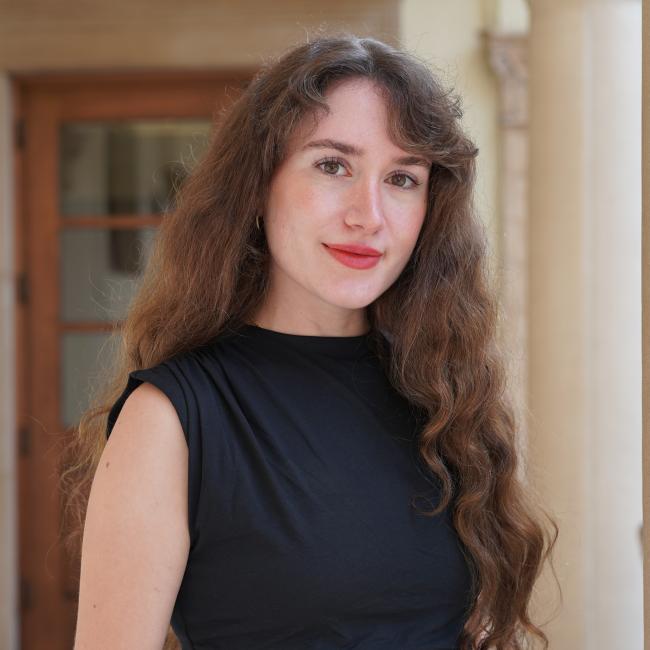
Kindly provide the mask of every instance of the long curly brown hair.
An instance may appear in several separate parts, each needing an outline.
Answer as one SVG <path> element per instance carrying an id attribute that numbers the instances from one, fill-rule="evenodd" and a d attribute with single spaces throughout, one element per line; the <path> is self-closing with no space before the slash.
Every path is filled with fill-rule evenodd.
<path id="1" fill-rule="evenodd" d="M 518 474 L 517 423 L 506 390 L 505 357 L 498 344 L 499 308 L 487 265 L 487 237 L 472 204 L 477 148 L 461 129 L 461 99 L 439 81 L 425 62 L 403 49 L 375 39 L 341 33 L 320 34 L 265 63 L 230 106 L 218 114 L 208 148 L 181 188 L 174 208 L 165 215 L 135 297 L 114 340 L 120 342 L 114 363 L 66 446 L 61 466 L 61 482 L 68 530 L 65 541 L 78 556 L 90 485 L 106 440 L 106 414 L 124 388 L 127 374 L 201 345 L 244 322 L 263 303 L 268 286 L 269 251 L 262 231 L 255 228 L 256 217 L 263 215 L 271 179 L 287 150 L 286 143 L 301 119 L 328 107 L 324 96 L 330 83 L 348 78 L 366 78 L 376 82 L 386 95 L 391 139 L 403 149 L 432 159 L 425 219 L 412 256 L 397 281 L 367 308 L 373 343 L 396 390 L 422 410 L 424 423 L 419 440 L 419 457 L 441 487 L 442 497 L 432 516 L 449 507 L 472 572 L 473 603 L 460 640 L 462 650 L 521 649 L 534 636 L 548 648 L 548 637 L 529 618 L 532 590 L 557 539 L 558 529 Z M 542 513 L 555 533 L 542 526 Z M 170 628 L 167 647 L 174 643 Z"/>

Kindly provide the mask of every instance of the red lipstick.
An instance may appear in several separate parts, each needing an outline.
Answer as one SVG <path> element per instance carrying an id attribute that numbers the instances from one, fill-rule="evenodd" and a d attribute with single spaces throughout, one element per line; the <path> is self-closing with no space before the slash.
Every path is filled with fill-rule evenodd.
<path id="1" fill-rule="evenodd" d="M 376 265 L 380 260 L 382 253 L 373 248 L 360 245 L 334 244 L 324 244 L 326 249 L 335 259 L 349 267 L 359 269 L 367 269 Z"/>

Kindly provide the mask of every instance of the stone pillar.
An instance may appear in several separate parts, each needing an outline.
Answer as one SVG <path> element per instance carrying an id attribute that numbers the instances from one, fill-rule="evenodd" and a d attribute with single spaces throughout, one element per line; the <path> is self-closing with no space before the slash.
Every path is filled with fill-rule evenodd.
<path id="1" fill-rule="evenodd" d="M 530 69 L 529 398 L 529 461 L 531 477 L 561 528 L 554 562 L 564 595 L 560 605 L 548 571 L 538 588 L 536 601 L 544 618 L 554 618 L 546 627 L 551 648 L 593 650 L 642 647 L 642 566 L 638 532 L 641 521 L 640 207 L 640 147 L 641 3 L 637 0 L 536 0 L 531 3 Z"/>
<path id="2" fill-rule="evenodd" d="M 528 379 L 528 201 L 529 162 L 528 157 L 528 91 L 527 36 L 486 32 L 485 39 L 489 60 L 499 84 L 499 206 L 500 210 L 499 229 L 499 290 L 503 319 L 500 332 L 501 344 L 509 359 L 509 389 L 518 420 L 518 439 L 524 463 L 526 462 Z"/>

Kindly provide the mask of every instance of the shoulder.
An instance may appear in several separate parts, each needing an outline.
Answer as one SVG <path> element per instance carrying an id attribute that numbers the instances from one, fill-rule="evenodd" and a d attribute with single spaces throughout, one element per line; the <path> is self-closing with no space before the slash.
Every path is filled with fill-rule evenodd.
<path id="1" fill-rule="evenodd" d="M 151 409 L 160 411 L 161 416 L 178 420 L 187 440 L 192 419 L 196 416 L 200 401 L 209 389 L 211 383 L 210 378 L 215 376 L 217 361 L 210 348 L 204 346 L 197 349 L 173 356 L 157 364 L 144 368 L 131 371 L 125 379 L 122 391 L 115 400 L 108 413 L 106 436 L 110 436 L 112 431 L 128 402 L 130 411 L 137 412 Z"/>
<path id="2" fill-rule="evenodd" d="M 154 383 L 144 381 L 137 384 L 124 398 L 118 413 L 114 413 L 109 432 L 110 436 L 108 444 L 111 448 L 118 447 L 120 452 L 114 452 L 126 457 L 132 454 L 140 460 L 153 450 L 160 459 L 166 454 L 173 456 L 186 453 L 185 435 L 178 409 L 168 394 Z"/>
<path id="3" fill-rule="evenodd" d="M 221 392 L 228 392 L 231 385 L 230 379 L 233 374 L 237 374 L 242 363 L 241 348 L 242 344 L 237 330 L 229 330 L 202 344 L 175 354 L 156 364 L 132 371 L 125 377 L 122 392 L 117 395 L 108 413 L 106 432 L 106 437 L 110 436 L 113 428 L 129 396 L 143 383 L 147 383 L 158 389 L 158 393 L 144 400 L 166 399 L 173 406 L 187 440 L 191 435 L 191 429 L 201 418 L 201 411 L 207 409 L 213 414 Z"/>

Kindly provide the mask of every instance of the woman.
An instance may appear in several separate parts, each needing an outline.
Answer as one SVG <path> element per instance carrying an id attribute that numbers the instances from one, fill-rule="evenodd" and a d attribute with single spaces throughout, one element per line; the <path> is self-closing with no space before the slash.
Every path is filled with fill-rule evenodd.
<path id="1" fill-rule="evenodd" d="M 504 374 L 495 341 L 497 307 L 485 271 L 485 237 L 471 206 L 477 149 L 460 130 L 460 104 L 415 57 L 374 39 L 342 35 L 314 39 L 264 67 L 220 121 L 208 152 L 182 188 L 176 209 L 165 218 L 141 285 L 122 330 L 122 357 L 109 390 L 82 419 L 74 452 L 76 477 L 68 505 L 84 522 L 76 648 L 161 648 L 170 622 L 183 648 L 360 649 L 520 648 L 532 636 L 548 641 L 527 615 L 533 585 L 553 546 L 516 474 L 515 423 L 504 392 Z M 92 478 L 87 510 L 83 499 Z"/>

